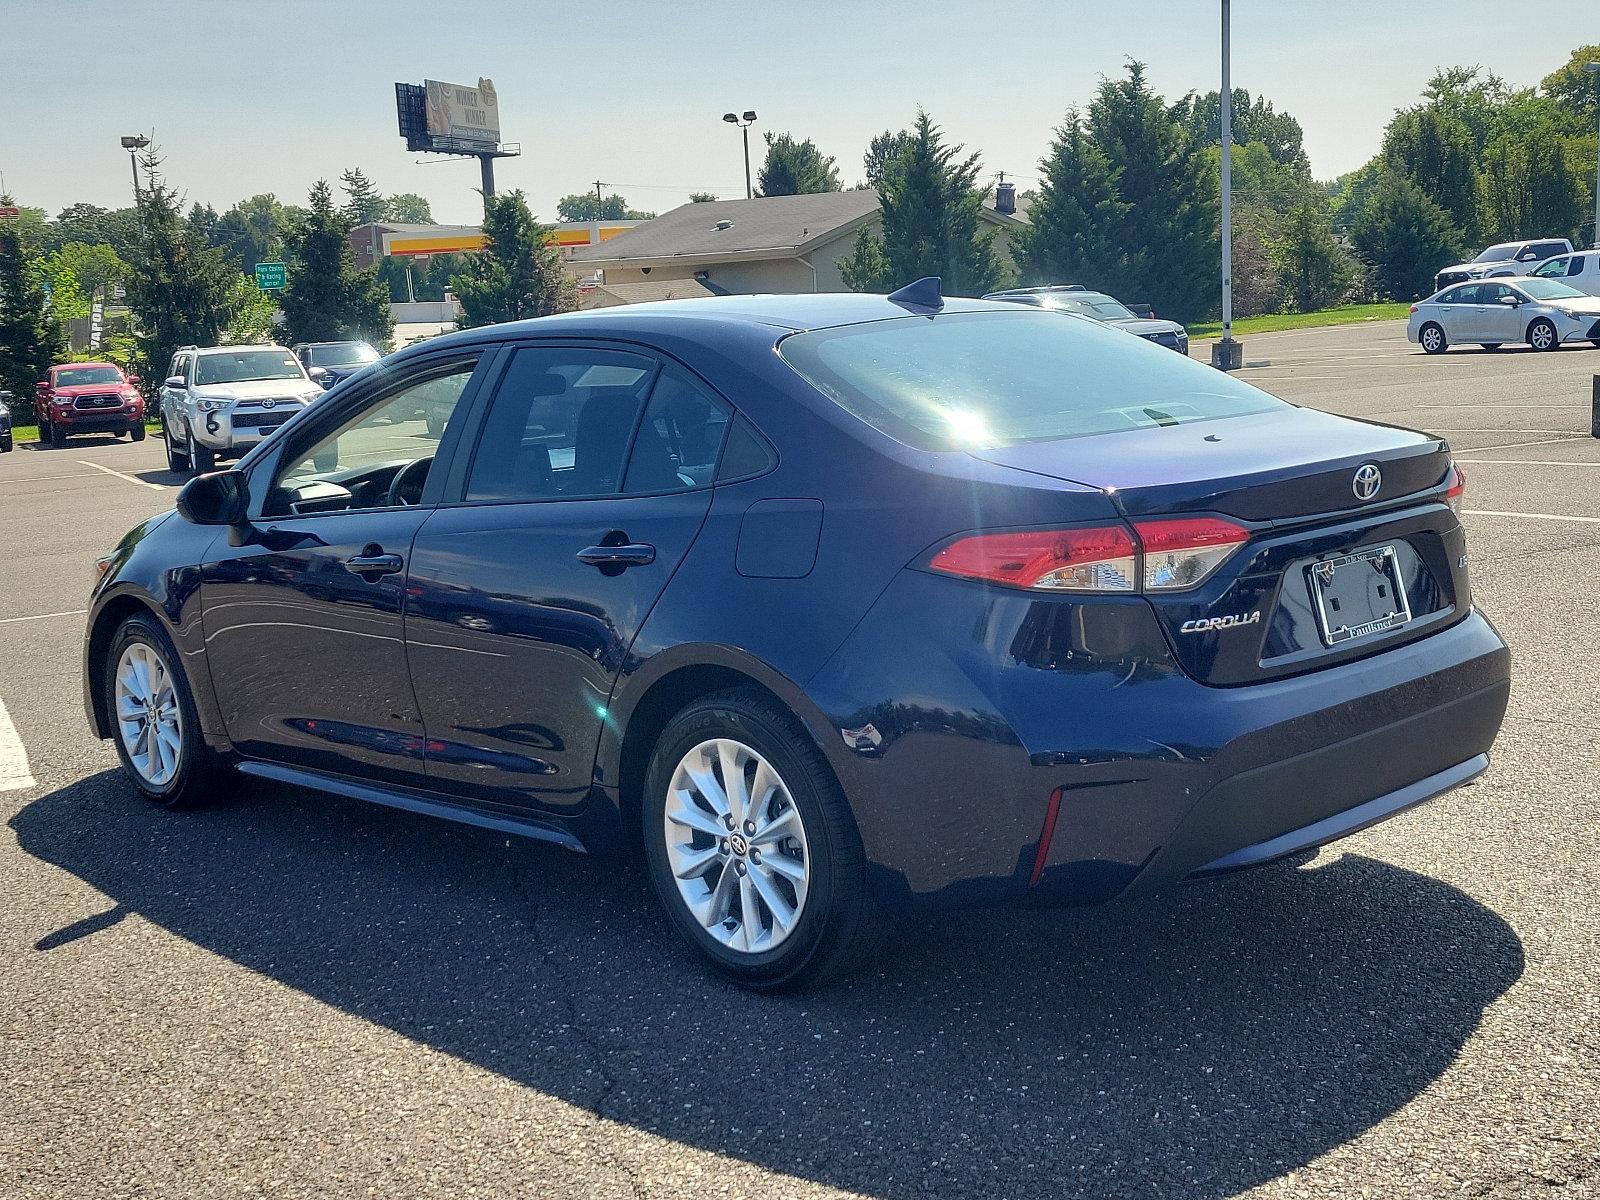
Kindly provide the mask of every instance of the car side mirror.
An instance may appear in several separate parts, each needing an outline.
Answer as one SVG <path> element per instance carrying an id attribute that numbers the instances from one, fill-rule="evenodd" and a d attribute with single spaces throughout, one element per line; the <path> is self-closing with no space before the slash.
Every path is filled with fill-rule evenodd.
<path id="1" fill-rule="evenodd" d="M 325 367 L 315 366 L 309 368 L 307 372 L 310 379 L 314 381 L 320 381 L 327 377 L 328 372 Z"/>
<path id="2" fill-rule="evenodd" d="M 1513 295 L 1506 295 L 1499 298 L 1499 303 L 1513 307 L 1521 306 L 1522 301 L 1520 297 Z"/>
<path id="3" fill-rule="evenodd" d="M 200 475 L 190 480 L 180 491 L 176 500 L 176 509 L 183 518 L 197 525 L 238 526 L 247 524 L 249 493 L 247 476 L 235 469 Z"/>
<path id="4" fill-rule="evenodd" d="M 130 386 L 138 387 L 142 385 L 142 376 L 135 374 L 131 374 L 127 376 L 127 380 Z"/>
<path id="5" fill-rule="evenodd" d="M 36 392 L 40 395 L 46 394 L 50 389 L 50 385 L 48 381 L 41 381 L 36 384 Z"/>

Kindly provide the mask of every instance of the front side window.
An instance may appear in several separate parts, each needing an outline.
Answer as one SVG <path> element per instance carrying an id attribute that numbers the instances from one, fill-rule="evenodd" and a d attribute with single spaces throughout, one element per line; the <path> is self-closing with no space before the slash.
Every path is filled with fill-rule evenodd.
<path id="1" fill-rule="evenodd" d="M 657 369 L 654 359 L 599 348 L 531 347 L 518 350 L 493 397 L 468 479 L 466 500 L 537 500 L 615 495 L 621 489 L 627 454 Z"/>
<path id="2" fill-rule="evenodd" d="M 467 361 L 407 382 L 373 402 L 334 431 L 287 455 L 269 492 L 265 515 L 307 514 L 330 511 L 393 507 L 419 503 L 442 435 L 454 415 L 476 364 Z"/>
<path id="3" fill-rule="evenodd" d="M 1568 246 L 1561 242 L 1545 242 L 1536 244 L 1532 249 L 1535 258 L 1542 259 L 1568 251 Z"/>
<path id="4" fill-rule="evenodd" d="M 205 354 L 198 359 L 194 382 L 198 385 L 224 384 L 250 381 L 284 379 L 305 379 L 304 371 L 297 358 L 287 350 L 240 350 Z"/>
<path id="5" fill-rule="evenodd" d="M 1530 273 L 1535 277 L 1546 278 L 1563 276 L 1568 273 L 1569 258 L 1559 257 L 1543 263 Z M 1577 263 L 1575 258 L 1572 262 Z"/>
<path id="6" fill-rule="evenodd" d="M 1478 302 L 1482 304 L 1492 304 L 1499 303 L 1502 299 L 1513 295 L 1512 290 L 1502 284 L 1484 284 L 1481 288 Z"/>
<path id="7" fill-rule="evenodd" d="M 974 449 L 1186 423 L 1283 409 L 1285 403 L 1248 384 L 1113 327 L 1060 319 L 1059 313 L 1020 311 L 1012 312 L 954 313 L 933 318 L 913 316 L 791 334 L 778 345 L 781 358 L 821 393 L 864 422 L 906 444 L 926 449 Z"/>

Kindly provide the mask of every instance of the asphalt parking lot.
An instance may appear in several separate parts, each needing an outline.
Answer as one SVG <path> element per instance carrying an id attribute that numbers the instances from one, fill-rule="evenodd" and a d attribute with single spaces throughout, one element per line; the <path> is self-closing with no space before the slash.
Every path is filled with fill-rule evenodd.
<path id="1" fill-rule="evenodd" d="M 1250 337 L 1243 377 L 1298 403 L 1444 433 L 1465 465 L 1475 595 L 1514 648 L 1516 687 L 1493 767 L 1481 781 L 1293 865 L 1280 864 L 1115 913 L 979 912 L 908 925 L 864 976 L 815 994 L 759 999 L 712 978 L 679 949 L 633 866 L 283 787 L 252 784 L 229 806 L 176 816 L 140 804 L 84 723 L 78 674 L 90 565 L 133 523 L 173 501 L 161 443 L 89 438 L 0 457 L 0 986 L 0 1194 L 7 1197 L 250 1196 L 1091 1196 L 1574 1197 L 1600 1195 L 1600 651 L 1592 570 L 1600 574 L 1600 443 L 1587 435 L 1600 349 L 1421 352 L 1386 323 Z"/>

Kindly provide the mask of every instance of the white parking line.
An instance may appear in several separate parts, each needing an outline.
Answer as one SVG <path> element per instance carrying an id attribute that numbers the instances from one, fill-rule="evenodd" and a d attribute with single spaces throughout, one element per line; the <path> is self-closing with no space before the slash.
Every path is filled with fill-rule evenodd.
<path id="1" fill-rule="evenodd" d="M 75 460 L 81 464 L 136 485 L 146 487 L 154 490 L 163 491 L 168 490 L 160 485 L 151 483 L 87 460 Z"/>
<path id="2" fill-rule="evenodd" d="M 4 618 L 0 618 L 0 625 L 62 617 L 82 616 L 87 614 L 87 610 L 72 610 L 68 611 Z"/>
<path id="3" fill-rule="evenodd" d="M 1568 522 L 1600 524 L 1600 517 L 1572 515 L 1487 510 L 1464 510 L 1465 515 Z"/>
<path id="4" fill-rule="evenodd" d="M 1587 441 L 1588 437 L 1581 435 L 1552 438 L 1541 440 L 1482 446 L 1468 447 L 1457 447 L 1457 452 L 1463 454 L 1556 444 L 1562 444 L 1577 441 Z"/>
<path id="5" fill-rule="evenodd" d="M 1559 461 L 1555 460 L 1513 460 L 1491 459 L 1474 459 L 1457 457 L 1454 461 L 1470 465 L 1530 465 L 1556 467 L 1576 467 L 1591 468 L 1600 467 L 1600 462 Z"/>
<path id="6" fill-rule="evenodd" d="M 0 480 L 0 485 L 51 481 L 78 478 L 92 477 L 91 473 L 87 472 L 41 476 L 25 476 L 12 479 Z"/>
<path id="7" fill-rule="evenodd" d="M 13 724 L 3 701 L 0 701 L 0 791 L 22 790 L 36 786 L 36 781 L 32 776 L 25 748 Z"/>

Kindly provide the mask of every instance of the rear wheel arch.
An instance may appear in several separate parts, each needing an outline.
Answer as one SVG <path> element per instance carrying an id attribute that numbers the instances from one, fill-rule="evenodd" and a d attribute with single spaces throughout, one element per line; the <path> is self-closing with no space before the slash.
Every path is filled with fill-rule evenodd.
<path id="1" fill-rule="evenodd" d="M 670 667 L 648 682 L 620 715 L 613 705 L 599 751 L 602 778 L 616 785 L 624 829 L 638 830 L 641 801 L 650 758 L 662 731 L 678 713 L 705 696 L 734 689 L 754 689 L 794 718 L 820 751 L 837 781 L 841 783 L 833 750 L 823 734 L 827 721 L 787 680 L 762 678 L 770 672 L 759 667 L 753 670 L 727 663 L 696 661 Z"/>

